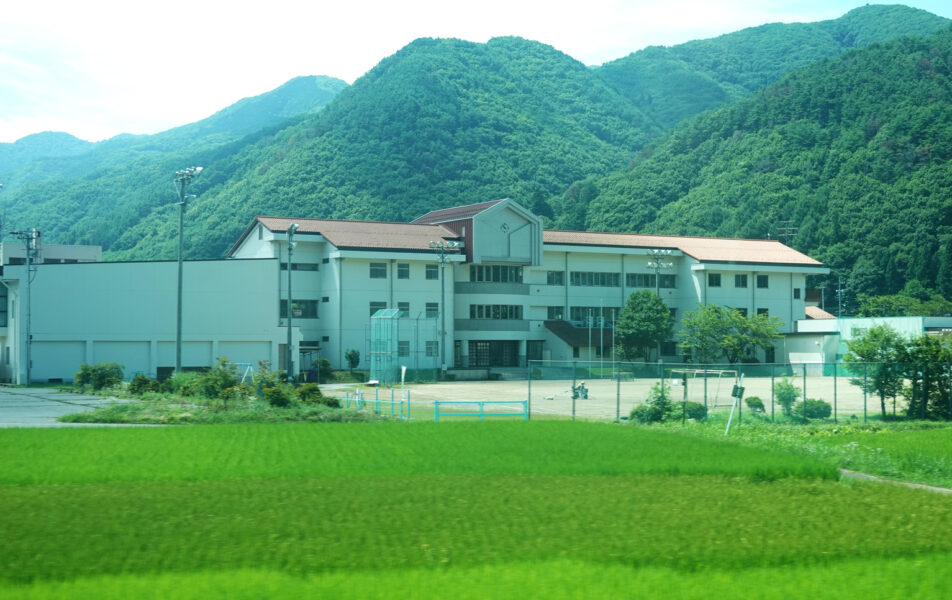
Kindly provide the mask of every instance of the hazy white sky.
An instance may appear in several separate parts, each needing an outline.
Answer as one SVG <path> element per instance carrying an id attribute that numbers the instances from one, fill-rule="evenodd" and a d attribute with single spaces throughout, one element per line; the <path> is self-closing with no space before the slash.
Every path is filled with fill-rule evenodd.
<path id="1" fill-rule="evenodd" d="M 0 142 L 11 142 L 31 133 L 60 130 L 94 142 L 121 133 L 154 133 L 206 117 L 244 97 L 264 93 L 299 75 L 329 75 L 351 82 L 417 37 L 455 37 L 483 43 L 493 36 L 515 35 L 547 43 L 588 65 L 600 64 L 650 45 L 671 45 L 771 22 L 805 22 L 835 18 L 864 3 L 856 0 L 572 0 L 483 0 L 479 3 L 430 0 L 339 0 L 331 4 L 322 0 L 272 0 L 252 3 L 241 0 L 167 0 L 151 3 L 122 0 L 0 0 Z M 952 19 L 951 0 L 912 0 L 903 3 Z"/>

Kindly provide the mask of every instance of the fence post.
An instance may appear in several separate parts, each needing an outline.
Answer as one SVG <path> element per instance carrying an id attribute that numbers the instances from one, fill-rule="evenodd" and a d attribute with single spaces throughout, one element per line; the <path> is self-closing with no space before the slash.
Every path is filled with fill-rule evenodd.
<path id="1" fill-rule="evenodd" d="M 864 424 L 867 423 L 867 383 L 868 367 L 868 363 L 864 363 L 864 369 L 863 392 Z"/>
<path id="2" fill-rule="evenodd" d="M 775 422 L 775 417 L 774 394 L 776 364 L 773 364 L 771 368 L 771 394 L 770 398 L 771 408 L 771 423 Z"/>
<path id="3" fill-rule="evenodd" d="M 406 406 L 406 419 L 410 421 L 410 409 L 411 405 L 410 400 L 410 390 L 406 390 L 406 400 L 405 398 Z"/>
<path id="4" fill-rule="evenodd" d="M 838 368 L 836 362 L 833 365 L 833 372 L 834 394 L 833 413 L 834 419 L 834 423 L 838 423 L 837 412 L 837 396 L 838 392 L 837 383 L 837 372 Z"/>
<path id="5" fill-rule="evenodd" d="M 807 367 L 806 363 L 803 363 L 802 366 L 803 373 L 802 377 L 803 383 L 803 417 L 805 423 L 807 420 Z"/>
<path id="6" fill-rule="evenodd" d="M 532 361 L 527 361 L 528 367 L 528 384 L 526 412 L 531 411 L 532 377 Z M 542 367 L 540 366 L 540 372 Z"/>
<path id="7" fill-rule="evenodd" d="M 621 379 L 620 370 L 614 373 L 616 380 L 616 422 L 620 422 L 620 381 Z M 952 406 L 952 400 L 950 400 L 950 406 Z M 950 398 L 952 398 L 952 393 L 950 393 Z M 952 414 L 952 410 L 950 410 L 950 414 Z"/>
<path id="8" fill-rule="evenodd" d="M 439 401 L 434 401 L 434 418 L 435 422 L 439 422 Z"/>

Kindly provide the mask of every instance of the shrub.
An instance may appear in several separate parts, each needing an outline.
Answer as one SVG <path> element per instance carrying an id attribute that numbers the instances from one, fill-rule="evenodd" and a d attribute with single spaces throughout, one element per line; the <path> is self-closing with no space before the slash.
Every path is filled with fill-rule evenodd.
<path id="1" fill-rule="evenodd" d="M 290 406 L 291 400 L 288 394 L 280 387 L 262 387 L 262 393 L 266 401 L 272 406 L 280 408 L 284 408 Z"/>
<path id="2" fill-rule="evenodd" d="M 113 362 L 107 362 L 94 365 L 82 364 L 80 367 L 80 371 L 76 373 L 74 381 L 76 385 L 81 387 L 90 386 L 94 390 L 100 390 L 107 387 L 112 387 L 119 384 L 123 377 L 123 366 Z"/>
<path id="3" fill-rule="evenodd" d="M 784 377 L 781 381 L 777 381 L 774 385 L 774 394 L 776 402 L 782 407 L 783 414 L 789 416 L 792 414 L 793 405 L 800 396 L 802 392 L 791 381 Z"/>
<path id="4" fill-rule="evenodd" d="M 806 418 L 811 419 L 822 419 L 829 418 L 832 413 L 832 406 L 827 402 L 820 399 L 808 399 L 805 400 Z M 798 402 L 792 412 L 801 417 L 804 413 L 804 403 Z"/>
<path id="5" fill-rule="evenodd" d="M 684 418 L 696 420 L 704 420 L 707 416 L 708 410 L 703 404 L 693 401 L 677 402 L 672 404 L 670 414 L 667 419 L 680 420 Z"/>
<path id="6" fill-rule="evenodd" d="M 330 408 L 341 408 L 341 404 L 338 398 L 322 396 L 318 401 L 321 404 Z"/>
<path id="7" fill-rule="evenodd" d="M 136 375 L 130 383 L 128 389 L 129 392 L 135 395 L 140 395 L 147 392 L 160 392 L 161 384 L 157 381 L 141 373 Z"/>
<path id="8" fill-rule="evenodd" d="M 197 382 L 199 374 L 194 372 L 178 372 L 173 374 L 169 380 L 171 388 L 171 392 L 179 396 L 188 397 L 199 395 L 199 390 Z"/>
<path id="9" fill-rule="evenodd" d="M 750 397 L 745 399 L 745 403 L 746 403 L 750 411 L 754 413 L 765 413 L 765 406 L 763 402 L 760 398 L 755 396 Z"/>
<path id="10" fill-rule="evenodd" d="M 195 383 L 195 389 L 199 395 L 209 398 L 220 398 L 223 391 L 236 385 L 238 381 L 237 367 L 225 357 L 217 358 L 217 364 L 211 369 L 197 375 Z"/>
<path id="11" fill-rule="evenodd" d="M 321 393 L 319 387 L 316 383 L 304 383 L 297 388 L 296 392 L 299 400 L 304 403 L 321 402 Z"/>
<path id="12" fill-rule="evenodd" d="M 662 421 L 663 415 L 662 411 L 656 406 L 645 404 L 634 408 L 629 415 L 630 420 L 642 424 L 648 424 Z"/>

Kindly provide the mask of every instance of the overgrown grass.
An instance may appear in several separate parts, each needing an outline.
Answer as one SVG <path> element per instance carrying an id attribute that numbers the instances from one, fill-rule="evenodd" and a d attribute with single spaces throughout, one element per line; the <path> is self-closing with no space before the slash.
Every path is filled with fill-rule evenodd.
<path id="1" fill-rule="evenodd" d="M 87 598 L 99 600 L 145 600 L 175 598 L 182 600 L 235 600 L 269 598 L 348 598 L 358 600 L 389 600 L 393 598 L 446 598 L 450 595 L 457 600 L 485 600 L 520 598 L 542 598 L 549 600 L 604 598 L 629 598 L 635 600 L 706 600 L 712 598 L 775 600 L 945 598 L 952 596 L 952 578 L 935 575 L 947 571 L 952 554 L 938 554 L 904 558 L 848 560 L 809 565 L 791 565 L 734 570 L 719 568 L 716 562 L 703 570 L 687 572 L 665 567 L 632 567 L 615 562 L 597 563 L 566 559 L 524 561 L 451 569 L 340 570 L 300 576 L 281 571 L 258 568 L 209 572 L 100 576 L 65 582 L 43 582 L 30 586 L 0 586 L 0 594 L 11 600 L 32 600 L 50 598 Z"/>
<path id="2" fill-rule="evenodd" d="M 754 423 L 747 423 L 732 429 L 727 439 L 761 448 L 782 449 L 808 457 L 836 463 L 840 467 L 869 473 L 888 478 L 952 488 L 952 426 L 943 423 L 910 421 L 861 425 L 828 423 L 803 426 Z M 685 428 L 671 426 L 670 430 L 708 439 L 724 438 L 723 424 L 693 424 Z"/>
<path id="3" fill-rule="evenodd" d="M 740 445 L 680 436 L 668 432 L 608 424 L 557 421 L 529 422 L 491 422 L 334 424 L 238 425 L 181 428 L 21 429 L 2 431 L 0 483 L 40 483 L 175 480 L 477 474 L 574 475 L 654 474 L 709 474 L 738 476 L 758 480 L 772 480 L 793 476 L 834 480 L 837 476 L 835 466 L 783 452 L 756 452 Z"/>

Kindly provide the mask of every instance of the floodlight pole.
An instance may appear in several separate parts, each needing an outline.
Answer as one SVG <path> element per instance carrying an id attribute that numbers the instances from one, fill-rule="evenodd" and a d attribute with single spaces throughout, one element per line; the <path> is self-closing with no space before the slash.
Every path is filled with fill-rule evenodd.
<path id="1" fill-rule="evenodd" d="M 287 313 L 287 355 L 286 359 L 287 365 L 287 381 L 292 384 L 294 380 L 294 363 L 292 349 L 292 324 L 293 320 L 292 301 L 292 282 L 293 260 L 293 251 L 295 244 L 293 237 L 300 225 L 292 222 L 287 229 L 288 251 L 287 276 L 287 297 L 286 301 Z"/>
<path id="2" fill-rule="evenodd" d="M 440 291 L 441 293 L 439 306 L 441 319 L 440 334 L 440 350 L 441 372 L 444 376 L 447 370 L 446 355 L 446 346 L 445 342 L 446 336 L 445 285 L 445 274 L 446 254 L 447 250 L 459 248 L 461 244 L 457 241 L 449 241 L 441 240 L 437 242 L 433 241 L 429 242 L 429 247 L 438 251 L 441 270 L 440 271 Z"/>
<path id="3" fill-rule="evenodd" d="M 666 269 L 673 266 L 673 262 L 667 261 L 666 258 L 671 255 L 672 249 L 652 249 L 648 251 L 651 259 L 647 264 L 648 268 L 653 268 L 655 272 L 656 290 L 656 294 L 660 299 L 660 276 L 662 269 Z M 660 363 L 661 360 L 661 346 L 659 341 L 657 345 L 658 359 Z"/>
<path id="4" fill-rule="evenodd" d="M 203 167 L 198 166 L 176 171 L 174 180 L 178 186 L 179 200 L 178 204 L 179 208 L 178 262 L 177 287 L 176 339 L 175 373 L 182 373 L 182 319 L 183 297 L 182 293 L 183 287 L 183 232 L 184 212 L 187 200 L 185 190 L 191 181 L 201 173 Z"/>
<path id="5" fill-rule="evenodd" d="M 37 244 L 41 235 L 39 229 L 33 228 L 29 230 L 10 232 L 25 243 L 25 276 L 24 297 L 21 302 L 24 314 L 23 318 L 25 337 L 25 378 L 24 385 L 29 386 L 31 382 L 31 364 L 32 360 L 31 345 L 32 336 L 31 327 L 31 286 L 32 272 L 34 268 L 33 261 L 37 254 Z"/>

